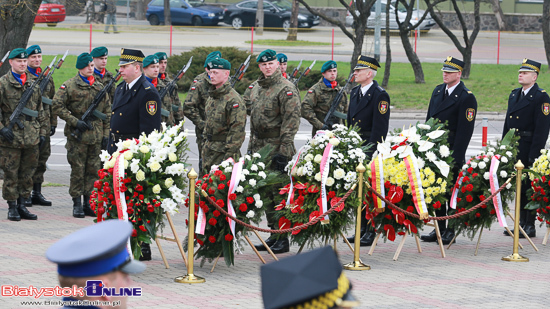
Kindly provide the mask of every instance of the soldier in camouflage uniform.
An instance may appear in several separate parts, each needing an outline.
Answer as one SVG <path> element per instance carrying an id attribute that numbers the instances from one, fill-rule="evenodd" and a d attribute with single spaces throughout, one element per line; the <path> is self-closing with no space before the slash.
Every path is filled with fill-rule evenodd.
<path id="1" fill-rule="evenodd" d="M 205 112 L 206 116 L 204 133 L 206 137 L 206 141 L 202 150 L 203 166 L 203 170 L 206 174 L 210 169 L 212 165 L 217 164 L 230 157 L 236 160 L 240 157 L 240 149 L 245 139 L 246 113 L 246 108 L 239 94 L 233 89 L 228 81 L 231 67 L 229 61 L 220 58 L 216 58 L 209 62 L 209 75 L 211 80 L 211 84 L 209 88 L 209 97 L 206 103 Z"/>
<path id="2" fill-rule="evenodd" d="M 0 137 L 0 167 L 4 172 L 4 181 L 2 191 L 2 196 L 7 201 L 9 209 L 7 218 L 12 221 L 18 221 L 22 219 L 36 220 L 37 216 L 27 210 L 26 205 L 31 204 L 30 198 L 32 186 L 32 178 L 38 165 L 39 149 L 45 142 L 50 129 L 44 117 L 43 108 L 40 91 L 37 84 L 32 95 L 25 105 L 26 108 L 19 118 L 23 126 L 22 130 L 17 124 L 9 128 L 9 119 L 16 108 L 25 90 L 30 87 L 32 81 L 25 72 L 27 68 L 27 51 L 22 48 L 16 48 L 9 54 L 9 62 L 12 70 L 0 78 Z"/>
<path id="3" fill-rule="evenodd" d="M 300 99 L 295 86 L 281 75 L 275 51 L 267 49 L 260 54 L 257 59 L 259 67 L 263 74 L 258 80 L 258 85 L 251 90 L 250 101 L 247 106 L 251 121 L 251 130 L 254 134 L 251 138 L 248 148 L 249 152 L 256 152 L 265 146 L 270 145 L 276 147 L 271 155 L 272 159 L 271 168 L 283 172 L 285 167 L 296 151 L 294 144 L 294 138 L 300 124 Z M 267 243 L 275 253 L 288 252 L 289 248 L 288 238 L 281 238 L 277 241 L 274 237 L 270 237 Z M 275 204 L 271 203 L 268 207 L 266 213 L 268 224 L 272 229 L 279 229 L 273 215 Z M 258 250 L 267 250 L 263 245 L 258 245 Z"/>
<path id="4" fill-rule="evenodd" d="M 184 103 L 184 115 L 195 125 L 196 141 L 198 146 L 199 156 L 199 168 L 202 172 L 202 150 L 204 145 L 205 139 L 203 132 L 205 128 L 205 108 L 208 97 L 208 92 L 210 84 L 210 79 L 208 75 L 208 69 L 207 65 L 210 60 L 217 58 L 221 58 L 221 53 L 218 51 L 214 51 L 207 56 L 204 64 L 205 72 L 202 73 L 195 77 L 191 85 L 186 99 Z"/>
<path id="5" fill-rule="evenodd" d="M 276 55 L 276 56 L 279 63 L 279 67 L 281 71 L 283 77 L 288 80 L 289 79 L 289 75 L 287 73 L 287 66 L 288 58 L 285 54 L 281 53 L 280 53 Z"/>
<path id="6" fill-rule="evenodd" d="M 93 102 L 95 97 L 104 87 L 100 82 L 95 80 L 93 74 L 94 64 L 91 54 L 83 53 L 77 57 L 76 67 L 79 71 L 77 75 L 63 83 L 55 95 L 53 100 L 54 112 L 66 122 L 64 133 L 67 138 L 66 146 L 67 152 L 67 159 L 71 166 L 71 171 L 69 192 L 73 200 L 73 217 L 82 218 L 95 215 L 89 204 L 89 198 L 93 188 L 94 181 L 98 179 L 97 172 L 101 167 L 99 156 L 102 148 L 107 148 L 111 110 L 108 94 L 95 110 L 106 116 L 102 119 L 96 118 L 91 122 L 91 126 L 80 119 Z M 72 134 L 78 130 L 81 134 L 81 140 L 75 138 Z M 82 195 L 84 199 L 84 205 L 82 201 Z"/>
<path id="7" fill-rule="evenodd" d="M 143 72 L 147 80 L 157 89 L 159 93 L 166 87 L 166 83 L 158 78 L 159 66 L 159 59 L 154 55 L 150 55 L 145 57 L 143 63 Z M 165 122 L 167 126 L 173 126 L 175 122 L 174 117 L 173 109 L 171 108 L 172 104 L 172 97 L 168 94 L 162 99 L 161 118 L 161 122 Z M 169 109 L 165 109 L 165 107 Z"/>
<path id="8" fill-rule="evenodd" d="M 107 85 L 114 76 L 114 74 L 106 69 L 108 58 L 108 49 L 102 46 L 101 47 L 97 47 L 92 50 L 90 54 L 93 58 L 94 64 L 94 71 L 93 75 L 96 81 L 100 82 L 103 85 Z M 116 87 L 112 87 L 109 93 L 109 97 L 111 101 L 114 97 L 114 94 Z"/>
<path id="9" fill-rule="evenodd" d="M 184 112 L 181 101 L 178 94 L 178 88 L 177 83 L 171 93 L 166 94 L 166 96 L 170 96 L 169 100 L 172 102 L 165 101 L 167 104 L 170 103 L 171 105 L 171 113 L 174 119 L 174 123 L 177 124 L 184 120 Z M 168 77 L 166 70 L 167 66 L 167 54 L 163 52 L 158 52 L 154 54 L 159 60 L 159 69 L 158 78 L 164 83 L 159 83 L 162 88 L 173 80 Z M 168 110 L 170 105 L 169 105 L 162 105 Z M 157 88 L 160 94 L 161 89 Z"/>
<path id="10" fill-rule="evenodd" d="M 317 83 L 309 89 L 302 102 L 301 109 L 301 116 L 307 120 L 313 127 L 312 132 L 312 136 L 323 127 L 325 118 L 336 96 L 341 89 L 336 80 L 337 74 L 337 63 L 331 60 L 323 64 L 321 71 L 323 78 Z M 347 97 L 344 93 L 340 101 L 337 111 L 344 113 L 347 113 L 348 105 Z"/>
<path id="11" fill-rule="evenodd" d="M 42 93 L 43 103 L 44 118 L 50 131 L 45 137 L 46 140 L 39 152 L 39 159 L 37 168 L 33 177 L 33 190 L 31 196 L 32 205 L 51 206 L 52 202 L 45 199 L 41 192 L 42 183 L 44 182 L 44 174 L 46 170 L 46 163 L 51 153 L 51 147 L 50 138 L 55 132 L 57 124 L 57 117 L 52 113 L 51 106 L 51 100 L 55 93 L 55 88 L 53 78 L 50 77 L 48 84 L 45 89 L 44 93 Z M 36 45 L 33 45 L 27 48 L 28 59 L 26 76 L 33 81 L 38 78 L 41 72 L 42 54 L 40 46 Z"/>

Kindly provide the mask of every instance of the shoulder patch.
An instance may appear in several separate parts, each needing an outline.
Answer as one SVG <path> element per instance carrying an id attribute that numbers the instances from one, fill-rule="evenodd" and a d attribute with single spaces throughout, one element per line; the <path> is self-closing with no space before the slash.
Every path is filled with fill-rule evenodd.
<path id="1" fill-rule="evenodd" d="M 313 93 L 313 90 L 309 89 L 311 90 L 308 90 L 308 93 Z"/>
<path id="2" fill-rule="evenodd" d="M 232 107 L 234 108 L 238 108 L 240 105 L 237 103 L 235 103 L 235 105 L 234 103 Z"/>
<path id="3" fill-rule="evenodd" d="M 60 87 L 60 89 L 65 89 L 66 88 L 65 84 L 62 84 Z"/>
<path id="4" fill-rule="evenodd" d="M 195 90 L 196 88 L 197 87 L 193 86 L 192 85 L 191 90 Z"/>
<path id="5" fill-rule="evenodd" d="M 545 116 L 548 116 L 550 113 L 550 103 L 544 103 L 542 106 L 542 111 Z"/>
<path id="6" fill-rule="evenodd" d="M 293 94 L 293 92 L 291 91 L 287 91 L 286 94 L 288 96 L 292 96 Z"/>
<path id="7" fill-rule="evenodd" d="M 539 88 L 539 89 L 542 93 L 546 93 L 546 90 L 542 89 Z"/>
<path id="8" fill-rule="evenodd" d="M 475 118 L 475 110 L 472 108 L 468 108 L 466 111 L 466 119 L 470 122 L 474 120 Z"/>
<path id="9" fill-rule="evenodd" d="M 146 108 L 147 112 L 151 115 L 155 115 L 157 111 L 157 102 L 155 101 L 148 101 L 146 104 Z"/>
<path id="10" fill-rule="evenodd" d="M 249 85 L 248 89 L 249 88 L 250 89 L 254 88 L 254 86 L 253 84 Z"/>
<path id="11" fill-rule="evenodd" d="M 380 101 L 379 104 L 379 110 L 380 114 L 384 114 L 388 111 L 389 107 L 389 103 L 386 101 Z"/>
<path id="12" fill-rule="evenodd" d="M 199 80 L 195 79 L 194 78 L 193 83 L 197 83 L 198 81 Z"/>

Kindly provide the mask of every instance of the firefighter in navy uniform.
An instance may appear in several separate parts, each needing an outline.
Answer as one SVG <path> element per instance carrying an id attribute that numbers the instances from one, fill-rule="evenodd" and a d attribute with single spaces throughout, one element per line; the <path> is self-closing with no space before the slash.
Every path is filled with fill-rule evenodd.
<path id="1" fill-rule="evenodd" d="M 524 59 L 522 65 L 519 70 L 518 81 L 522 87 L 514 89 L 511 93 L 508 100 L 508 107 L 503 129 L 503 136 L 511 129 L 515 129 L 520 137 L 518 151 L 518 159 L 522 161 L 526 168 L 531 166 L 540 154 L 540 150 L 544 149 L 549 134 L 550 126 L 550 98 L 546 91 L 540 88 L 536 82 L 540 73 L 541 63 L 528 59 Z M 529 199 L 526 193 L 530 186 L 530 181 L 527 179 L 522 182 L 520 213 L 520 225 L 529 237 L 536 237 L 535 221 L 536 215 L 533 211 L 524 209 Z M 525 237 L 520 233 L 520 239 Z M 509 235 L 506 231 L 504 235 Z"/>
<path id="2" fill-rule="evenodd" d="M 373 58 L 365 56 L 360 56 L 354 69 L 355 82 L 360 84 L 352 89 L 350 95 L 350 102 L 347 117 L 347 122 L 349 126 L 355 125 L 359 127 L 359 133 L 363 141 L 363 145 L 369 145 L 372 147 L 366 152 L 367 160 L 370 160 L 376 148 L 377 143 L 382 142 L 388 133 L 390 113 L 390 98 L 388 93 L 374 80 L 377 70 L 380 66 L 377 60 Z M 375 238 L 375 233 L 373 227 L 367 226 L 366 211 L 362 213 L 361 236 L 360 242 L 361 246 L 370 246 Z M 355 236 L 347 238 L 351 242 L 355 241 Z"/>
<path id="3" fill-rule="evenodd" d="M 464 84 L 460 79 L 465 63 L 458 59 L 449 56 L 444 62 L 442 70 L 443 72 L 443 84 L 438 85 L 434 90 L 431 97 L 427 114 L 426 121 L 432 118 L 436 118 L 442 123 L 447 122 L 447 130 L 449 130 L 449 135 L 448 140 L 454 163 L 452 184 L 455 183 L 458 173 L 465 161 L 465 154 L 474 130 L 476 114 L 477 114 L 477 100 L 471 91 L 466 88 Z M 446 229 L 446 220 L 439 220 L 438 223 L 443 244 L 449 244 L 454 237 L 454 230 L 450 228 Z M 430 234 L 421 236 L 422 241 L 433 242 L 437 241 L 435 229 Z M 442 207 L 436 211 L 437 217 L 446 216 L 447 212 L 447 207 Z"/>

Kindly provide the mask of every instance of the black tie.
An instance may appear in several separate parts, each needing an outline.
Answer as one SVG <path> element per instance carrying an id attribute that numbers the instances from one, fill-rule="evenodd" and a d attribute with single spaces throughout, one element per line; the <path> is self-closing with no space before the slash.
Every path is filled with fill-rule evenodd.
<path id="1" fill-rule="evenodd" d="M 449 96 L 448 89 L 446 89 L 444 95 L 444 99 L 445 99 Z"/>
<path id="2" fill-rule="evenodd" d="M 359 97 L 359 103 L 361 101 L 363 97 L 363 93 L 361 89 L 360 88 Z"/>

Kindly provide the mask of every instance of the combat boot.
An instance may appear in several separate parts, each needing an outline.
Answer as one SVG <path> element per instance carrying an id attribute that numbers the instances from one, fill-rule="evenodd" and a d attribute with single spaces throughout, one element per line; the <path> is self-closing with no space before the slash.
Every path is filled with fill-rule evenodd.
<path id="1" fill-rule="evenodd" d="M 30 213 L 26 207 L 26 204 L 30 203 L 30 197 L 28 198 L 19 197 L 18 202 L 17 208 L 19 215 L 21 219 L 32 220 L 37 220 L 37 215 Z"/>
<path id="2" fill-rule="evenodd" d="M 36 205 L 45 206 L 52 206 L 52 202 L 48 200 L 45 199 L 41 192 L 41 188 L 42 184 L 40 183 L 34 183 L 33 186 L 33 190 L 31 196 L 32 204 Z"/>
<path id="3" fill-rule="evenodd" d="M 18 212 L 18 206 L 16 201 L 7 201 L 9 209 L 8 212 L 8 220 L 13 221 L 20 221 L 21 219 L 21 218 Z"/>
<path id="4" fill-rule="evenodd" d="M 90 196 L 88 195 L 83 195 L 84 202 L 83 203 L 83 210 L 86 216 L 96 217 L 96 215 L 94 211 L 92 210 L 89 202 Z"/>
<path id="5" fill-rule="evenodd" d="M 73 198 L 73 217 L 78 218 L 83 218 L 85 217 L 85 213 L 84 213 L 82 204 L 80 195 L 79 197 Z"/>

